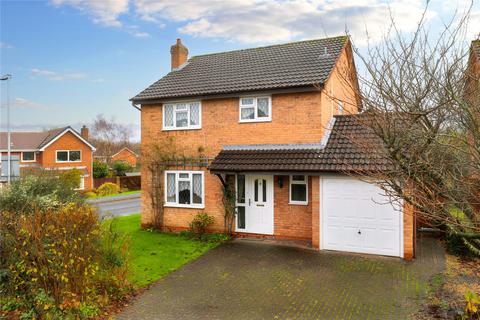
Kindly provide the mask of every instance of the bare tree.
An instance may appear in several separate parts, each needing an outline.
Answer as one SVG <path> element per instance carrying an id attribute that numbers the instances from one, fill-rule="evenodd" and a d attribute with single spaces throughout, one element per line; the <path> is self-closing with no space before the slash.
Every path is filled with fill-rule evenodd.
<path id="1" fill-rule="evenodd" d="M 107 120 L 102 114 L 98 114 L 93 122 L 91 130 L 91 139 L 97 147 L 97 151 L 96 154 L 102 156 L 109 157 L 116 153 L 120 149 L 124 147 L 128 147 L 132 144 L 131 139 L 133 135 L 132 129 L 127 125 L 116 122 L 114 118 Z"/>
<path id="2" fill-rule="evenodd" d="M 359 75 L 363 113 L 356 119 L 375 134 L 376 140 L 363 141 L 350 137 L 358 146 L 376 158 L 383 157 L 389 165 L 375 168 L 369 172 L 355 172 L 370 178 L 374 178 L 393 200 L 405 201 L 416 209 L 417 217 L 434 227 L 460 239 L 471 253 L 480 256 L 480 91 L 479 74 L 473 74 L 466 64 L 469 56 L 464 34 L 468 25 L 469 16 L 469 12 L 461 16 L 456 14 L 439 35 L 430 34 L 424 19 L 420 21 L 415 32 L 408 34 L 399 32 L 392 17 L 390 31 L 379 45 L 368 47 L 366 54 L 357 48 L 353 49 L 366 69 L 366 75 Z"/>

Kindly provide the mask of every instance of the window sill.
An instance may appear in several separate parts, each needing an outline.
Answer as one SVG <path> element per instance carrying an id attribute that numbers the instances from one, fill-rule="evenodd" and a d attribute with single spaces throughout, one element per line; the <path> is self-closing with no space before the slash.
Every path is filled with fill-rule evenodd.
<path id="1" fill-rule="evenodd" d="M 288 201 L 290 202 L 287 204 L 291 205 L 295 205 L 308 206 L 308 201 L 306 202 Z"/>
<path id="2" fill-rule="evenodd" d="M 200 130 L 203 128 L 199 127 L 187 127 L 183 128 L 162 128 L 162 131 L 178 131 L 195 130 Z"/>
<path id="3" fill-rule="evenodd" d="M 164 204 L 164 207 L 180 208 L 193 209 L 203 209 L 206 207 L 203 205 L 196 205 L 178 204 Z"/>
<path id="4" fill-rule="evenodd" d="M 266 120 L 260 119 L 244 120 L 239 120 L 239 123 L 255 123 L 270 122 L 272 121 L 271 117 L 270 119 L 264 119 Z"/>
<path id="5" fill-rule="evenodd" d="M 54 163 L 81 163 L 82 161 L 83 160 L 80 160 L 76 161 L 57 161 Z"/>

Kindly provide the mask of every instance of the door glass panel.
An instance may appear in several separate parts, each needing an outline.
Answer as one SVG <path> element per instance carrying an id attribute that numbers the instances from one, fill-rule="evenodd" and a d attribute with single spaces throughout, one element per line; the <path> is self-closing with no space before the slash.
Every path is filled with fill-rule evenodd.
<path id="1" fill-rule="evenodd" d="M 202 178 L 201 174 L 193 174 L 192 178 L 193 188 L 193 199 L 192 199 L 194 204 L 201 204 L 202 202 L 202 185 L 201 178 Z"/>
<path id="2" fill-rule="evenodd" d="M 244 206 L 240 206 L 238 207 L 237 208 L 237 228 L 240 229 L 245 229 L 245 208 Z"/>
<path id="3" fill-rule="evenodd" d="M 267 202 L 267 196 L 266 185 L 267 187 L 266 181 L 264 178 L 262 181 L 263 198 L 263 202 Z"/>
<path id="4" fill-rule="evenodd" d="M 237 202 L 240 203 L 245 203 L 245 175 L 238 175 L 237 178 Z"/>
<path id="5" fill-rule="evenodd" d="M 191 194 L 190 189 L 190 181 L 179 181 L 178 185 L 179 187 L 179 203 L 182 204 L 189 204 L 191 203 L 190 194 Z"/>
<path id="6" fill-rule="evenodd" d="M 255 179 L 254 184 L 254 201 L 257 202 L 258 202 L 258 193 L 259 189 L 258 185 L 259 183 L 259 179 Z"/>

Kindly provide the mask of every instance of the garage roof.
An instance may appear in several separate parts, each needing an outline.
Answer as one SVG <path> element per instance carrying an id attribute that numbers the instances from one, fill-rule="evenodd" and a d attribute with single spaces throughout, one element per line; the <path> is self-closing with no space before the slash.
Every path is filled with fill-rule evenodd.
<path id="1" fill-rule="evenodd" d="M 366 117 L 362 115 L 335 116 L 335 121 L 326 145 L 317 144 L 277 145 L 258 145 L 247 148 L 243 146 L 227 146 L 218 154 L 209 167 L 210 171 L 215 172 L 273 171 L 280 172 L 317 172 L 362 171 L 366 172 L 371 171 L 386 170 L 391 167 L 385 155 L 383 146 L 371 129 L 366 126 L 364 121 Z"/>

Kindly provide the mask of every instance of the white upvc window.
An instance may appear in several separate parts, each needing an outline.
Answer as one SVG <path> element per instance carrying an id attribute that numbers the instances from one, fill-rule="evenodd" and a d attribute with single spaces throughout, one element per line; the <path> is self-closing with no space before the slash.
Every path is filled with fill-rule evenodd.
<path id="1" fill-rule="evenodd" d="M 267 96 L 263 96 L 261 97 L 241 97 L 239 100 L 239 122 L 260 122 L 271 121 L 272 117 L 271 97 Z"/>
<path id="2" fill-rule="evenodd" d="M 195 101 L 192 102 L 167 103 L 163 105 L 163 130 L 182 130 L 197 129 L 201 129 L 201 101 Z"/>
<path id="3" fill-rule="evenodd" d="M 58 163 L 77 162 L 81 162 L 81 158 L 82 158 L 81 154 L 81 150 L 56 150 L 56 162 Z"/>
<path id="4" fill-rule="evenodd" d="M 170 171 L 165 171 L 165 205 L 172 207 L 199 208 L 204 208 L 204 171 Z"/>
<path id="5" fill-rule="evenodd" d="M 289 181 L 290 179 L 289 188 L 289 203 L 296 205 L 308 205 L 308 176 L 300 175 L 291 175 Z"/>
<path id="6" fill-rule="evenodd" d="M 21 153 L 21 161 L 24 162 L 35 162 L 36 160 L 36 153 L 33 151 L 25 151 Z"/>

